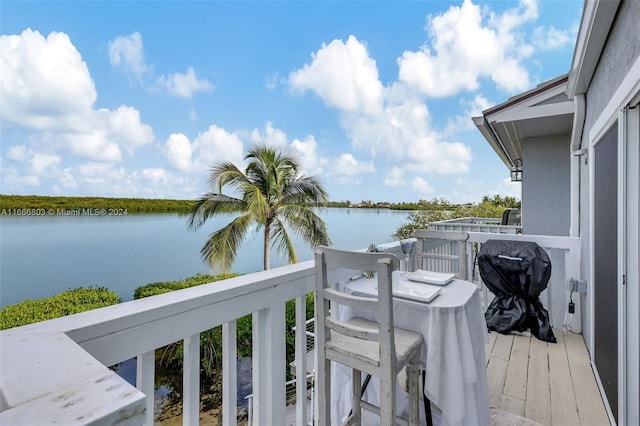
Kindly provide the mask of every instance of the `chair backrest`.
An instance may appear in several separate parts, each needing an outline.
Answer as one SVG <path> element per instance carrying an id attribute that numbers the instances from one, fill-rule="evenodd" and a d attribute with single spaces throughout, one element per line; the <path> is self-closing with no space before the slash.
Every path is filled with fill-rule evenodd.
<path id="1" fill-rule="evenodd" d="M 422 269 L 437 272 L 450 273 L 454 273 L 457 279 L 468 279 L 467 241 L 469 237 L 468 233 L 459 231 L 441 231 L 417 230 L 412 234 L 417 240 L 415 252 L 415 265 L 416 269 Z"/>
<path id="2" fill-rule="evenodd" d="M 501 225 L 521 225 L 521 209 L 506 209 L 503 213 L 502 219 L 501 221 Z"/>
<path id="3" fill-rule="evenodd" d="M 361 252 L 339 250 L 320 246 L 315 250 L 316 296 L 315 303 L 317 327 L 316 332 L 316 342 L 322 346 L 330 337 L 330 331 L 354 338 L 379 342 L 381 360 L 383 355 L 395 357 L 395 352 L 392 292 L 392 271 L 399 268 L 399 259 L 391 253 Z M 360 271 L 377 271 L 378 298 L 365 297 L 350 295 L 340 290 L 342 284 L 331 279 L 332 271 L 343 268 Z M 355 326 L 339 320 L 335 317 L 337 305 L 341 305 L 359 309 L 377 310 L 379 314 L 379 329 L 372 329 Z"/>

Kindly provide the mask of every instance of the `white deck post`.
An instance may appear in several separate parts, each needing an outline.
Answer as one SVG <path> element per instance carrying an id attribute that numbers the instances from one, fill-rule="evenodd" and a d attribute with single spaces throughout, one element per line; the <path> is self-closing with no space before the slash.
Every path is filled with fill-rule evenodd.
<path id="1" fill-rule="evenodd" d="M 137 357 L 136 380 L 136 388 L 146 395 L 146 410 L 147 414 L 146 419 L 145 426 L 154 426 L 154 414 L 155 376 L 155 350 L 153 350 Z"/>
<path id="2" fill-rule="evenodd" d="M 265 424 L 281 425 L 285 424 L 285 384 L 286 380 L 285 373 L 285 303 L 276 301 L 270 308 L 264 309 L 253 314 L 253 365 L 254 423 L 260 425 Z"/>
<path id="3" fill-rule="evenodd" d="M 199 381 L 200 377 L 200 334 L 195 334 L 184 339 L 183 384 L 183 426 L 199 425 L 199 404 L 200 400 L 199 389 L 200 385 Z"/>
<path id="4" fill-rule="evenodd" d="M 296 298 L 296 321 L 295 344 L 296 380 L 296 424 L 302 426 L 307 425 L 307 399 L 306 395 L 307 381 L 307 365 L 306 342 L 307 338 L 306 333 L 306 296 L 301 296 Z"/>
<path id="5" fill-rule="evenodd" d="M 574 240 L 570 249 L 565 251 L 565 283 L 571 278 L 580 279 L 581 275 L 580 274 L 581 248 L 579 240 Z M 581 295 L 579 292 L 574 295 L 573 301 L 575 305 L 575 311 L 573 320 L 569 325 L 574 333 L 582 333 L 582 318 Z"/>
<path id="6" fill-rule="evenodd" d="M 237 367 L 236 363 L 237 359 L 237 335 L 236 320 L 222 324 L 223 360 L 222 368 L 223 386 L 222 404 L 223 426 L 237 425 Z"/>

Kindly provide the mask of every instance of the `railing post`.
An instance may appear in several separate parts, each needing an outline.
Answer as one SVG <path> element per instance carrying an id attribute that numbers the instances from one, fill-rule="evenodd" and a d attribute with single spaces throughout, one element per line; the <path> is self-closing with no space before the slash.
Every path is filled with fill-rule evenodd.
<path id="1" fill-rule="evenodd" d="M 285 303 L 276 300 L 269 308 L 253 313 L 253 373 L 254 415 L 255 423 L 261 425 L 265 424 L 281 425 L 285 424 L 285 365 L 286 361 L 285 354 Z"/>
<path id="2" fill-rule="evenodd" d="M 200 383 L 200 334 L 195 334 L 184 339 L 183 378 L 183 426 L 199 425 Z"/>
<path id="3" fill-rule="evenodd" d="M 223 387 L 222 404 L 223 426 L 237 425 L 237 419 L 237 335 L 236 320 L 222 324 L 222 348 L 223 362 L 222 367 Z"/>
<path id="4" fill-rule="evenodd" d="M 306 296 L 300 296 L 296 298 L 296 321 L 295 344 L 296 374 L 296 425 L 303 426 L 307 424 L 307 351 L 306 342 L 307 338 L 306 333 Z"/>
<path id="5" fill-rule="evenodd" d="M 136 380 L 136 388 L 146 395 L 146 410 L 147 414 L 146 419 L 145 426 L 154 426 L 154 416 L 155 376 L 155 350 L 153 350 L 137 357 Z"/>

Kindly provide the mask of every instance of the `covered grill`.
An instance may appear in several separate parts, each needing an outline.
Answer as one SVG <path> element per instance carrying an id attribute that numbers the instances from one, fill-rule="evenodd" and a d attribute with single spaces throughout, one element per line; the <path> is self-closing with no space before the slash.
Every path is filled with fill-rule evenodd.
<path id="1" fill-rule="evenodd" d="M 556 339 L 553 333 L 549 320 L 549 315 L 538 296 L 546 288 L 551 274 L 551 265 L 548 254 L 537 244 L 533 242 L 494 240 L 489 240 L 482 245 L 478 255 L 478 265 L 480 274 L 487 287 L 496 296 L 488 307 L 485 313 L 488 328 L 504 334 L 514 331 L 525 331 L 530 328 L 532 334 L 541 340 L 555 343 Z"/>

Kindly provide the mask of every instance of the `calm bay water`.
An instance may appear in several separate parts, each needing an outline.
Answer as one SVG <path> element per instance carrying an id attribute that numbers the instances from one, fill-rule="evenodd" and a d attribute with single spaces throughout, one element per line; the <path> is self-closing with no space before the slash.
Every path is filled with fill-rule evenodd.
<path id="1" fill-rule="evenodd" d="M 131 300 L 136 287 L 153 282 L 181 279 L 200 273 L 211 273 L 209 267 L 202 262 L 199 251 L 210 233 L 228 223 L 229 219 L 214 218 L 197 231 L 187 230 L 186 217 L 175 214 L 145 214 L 112 217 L 80 216 L 0 217 L 0 307 L 16 303 L 29 298 L 44 298 L 71 288 L 90 285 L 104 286 L 118 293 L 123 300 Z M 381 209 L 330 209 L 320 214 L 327 224 L 334 246 L 345 249 L 362 249 L 373 243 L 379 244 L 391 241 L 393 232 L 406 221 L 409 212 Z M 234 272 L 251 273 L 262 269 L 262 233 L 247 236 L 233 267 Z M 312 250 L 296 238 L 295 245 L 299 261 L 312 259 Z M 271 266 L 276 267 L 287 263 L 273 252 Z"/>

